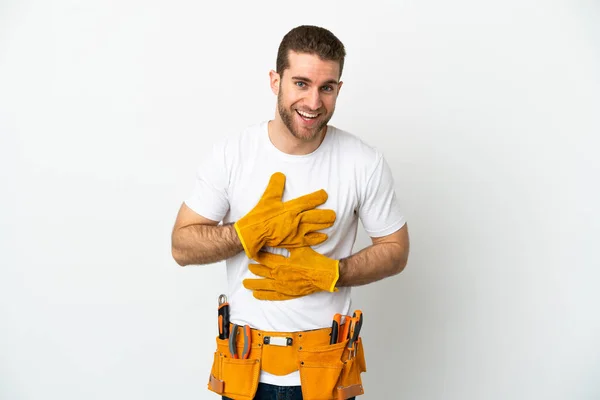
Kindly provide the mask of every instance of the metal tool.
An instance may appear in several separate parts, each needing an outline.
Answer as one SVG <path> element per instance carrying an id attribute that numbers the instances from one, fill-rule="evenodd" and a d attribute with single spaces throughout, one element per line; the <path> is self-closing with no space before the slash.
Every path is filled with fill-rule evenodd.
<path id="1" fill-rule="evenodd" d="M 363 322 L 363 315 L 360 310 L 356 310 L 353 315 L 349 323 L 350 323 L 348 338 L 349 338 L 347 348 L 349 351 L 349 359 L 351 355 L 355 356 L 357 348 L 356 343 L 359 337 Z"/>
<path id="2" fill-rule="evenodd" d="M 332 324 L 332 328 L 331 332 L 330 343 L 331 345 L 337 343 L 338 341 L 339 331 L 341 324 L 341 314 L 337 313 L 334 316 Z"/>
<path id="3" fill-rule="evenodd" d="M 225 339 L 229 338 L 230 321 L 229 312 L 229 305 L 227 301 L 227 295 L 221 294 L 218 299 L 218 321 L 219 335 L 219 339 Z"/>
<path id="4" fill-rule="evenodd" d="M 249 325 L 244 325 L 242 326 L 235 324 L 232 327 L 231 334 L 229 338 L 229 349 L 231 357 L 235 359 L 246 359 L 248 358 L 251 346 L 251 334 Z M 242 328 L 241 331 L 243 334 L 243 341 L 244 345 L 243 347 L 242 354 L 238 356 L 236 342 L 239 328 Z"/>

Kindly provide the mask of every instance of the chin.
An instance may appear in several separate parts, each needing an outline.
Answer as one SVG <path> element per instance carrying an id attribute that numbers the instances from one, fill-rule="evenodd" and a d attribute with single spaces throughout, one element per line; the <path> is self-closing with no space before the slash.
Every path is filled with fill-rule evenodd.
<path id="1" fill-rule="evenodd" d="M 299 129 L 296 127 L 297 128 L 292 131 L 291 130 L 292 135 L 297 138 L 304 141 L 308 142 L 314 140 L 318 135 L 322 128 L 319 130 L 314 130 L 306 131 L 308 130 Z"/>

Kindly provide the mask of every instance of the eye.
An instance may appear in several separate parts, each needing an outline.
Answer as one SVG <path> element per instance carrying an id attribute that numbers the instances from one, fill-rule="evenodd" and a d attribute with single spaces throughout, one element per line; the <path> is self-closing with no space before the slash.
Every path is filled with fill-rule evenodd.
<path id="1" fill-rule="evenodd" d="M 333 91 L 333 87 L 329 85 L 322 87 L 323 92 L 324 91 L 329 92 Z"/>
<path id="2" fill-rule="evenodd" d="M 296 86 L 300 88 L 304 88 L 306 86 L 305 82 L 298 81 L 294 83 L 296 84 Z"/>

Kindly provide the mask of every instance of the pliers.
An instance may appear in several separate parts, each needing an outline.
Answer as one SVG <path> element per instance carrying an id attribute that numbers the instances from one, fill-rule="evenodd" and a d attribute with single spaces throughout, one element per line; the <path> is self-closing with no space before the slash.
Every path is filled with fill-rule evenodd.
<path id="1" fill-rule="evenodd" d="M 229 349 L 231 357 L 235 359 L 241 358 L 242 359 L 246 359 L 248 358 L 251 346 L 251 334 L 249 325 L 242 325 L 233 324 L 230 336 L 229 337 Z M 243 335 L 244 345 L 241 356 L 238 356 L 236 342 L 237 337 L 239 328 L 242 328 Z"/>
<path id="2" fill-rule="evenodd" d="M 360 310 L 356 310 L 353 315 L 349 322 L 350 326 L 349 327 L 348 337 L 349 341 L 347 347 L 350 352 L 354 352 L 356 355 L 356 342 L 359 337 L 363 322 L 363 315 Z"/>

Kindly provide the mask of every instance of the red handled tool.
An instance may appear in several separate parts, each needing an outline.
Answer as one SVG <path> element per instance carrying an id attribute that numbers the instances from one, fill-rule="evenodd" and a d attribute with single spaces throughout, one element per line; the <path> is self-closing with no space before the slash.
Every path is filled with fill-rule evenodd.
<path id="1" fill-rule="evenodd" d="M 248 358 L 251 346 L 251 333 L 249 325 L 245 325 L 241 326 L 236 324 L 233 324 L 231 334 L 229 338 L 229 349 L 231 357 L 235 359 L 246 359 Z M 243 348 L 241 356 L 237 354 L 236 340 L 238 333 L 238 328 L 242 328 L 243 340 L 244 345 Z"/>
<path id="2" fill-rule="evenodd" d="M 229 305 L 227 301 L 227 295 L 221 294 L 218 300 L 218 321 L 219 335 L 219 339 L 225 339 L 229 338 L 229 330 L 230 326 L 229 313 Z"/>
<path id="3" fill-rule="evenodd" d="M 348 339 L 350 325 L 351 323 L 351 317 L 347 315 L 345 316 L 344 317 L 344 322 L 340 329 L 338 338 L 338 342 L 342 342 Z"/>
<path id="4" fill-rule="evenodd" d="M 349 351 L 349 358 L 351 353 L 352 354 L 356 355 L 356 341 L 358 340 L 363 322 L 363 315 L 360 310 L 356 310 L 353 315 L 350 321 L 350 324 L 348 338 L 349 339 L 347 347 Z"/>
<path id="5" fill-rule="evenodd" d="M 336 313 L 333 318 L 331 334 L 330 340 L 330 344 L 334 344 L 338 342 L 339 330 L 340 330 L 341 322 L 341 314 L 337 313 Z"/>

